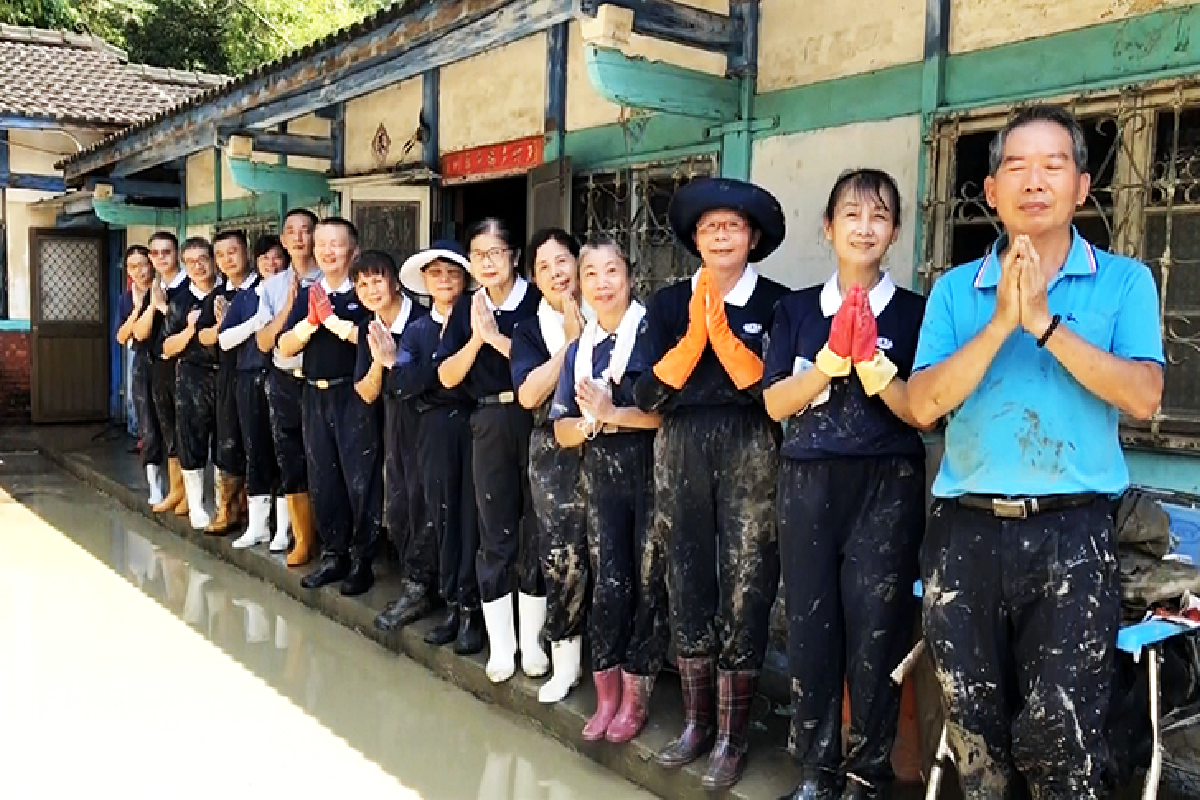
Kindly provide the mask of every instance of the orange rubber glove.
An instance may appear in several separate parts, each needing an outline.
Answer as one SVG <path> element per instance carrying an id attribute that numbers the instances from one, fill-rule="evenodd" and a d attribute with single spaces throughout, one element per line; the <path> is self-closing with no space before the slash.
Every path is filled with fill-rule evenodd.
<path id="1" fill-rule="evenodd" d="M 688 327 L 682 339 L 659 360 L 652 370 L 654 374 L 663 384 L 680 391 L 694 370 L 704 351 L 708 340 L 705 305 L 709 282 L 708 271 L 702 268 L 688 307 Z"/>
<path id="2" fill-rule="evenodd" d="M 761 381 L 763 373 L 763 364 L 761 359 L 740 340 L 730 327 L 725 312 L 725 303 L 710 282 L 708 286 L 708 299 L 706 315 L 706 324 L 710 343 L 723 367 L 739 390 L 744 390 Z"/>

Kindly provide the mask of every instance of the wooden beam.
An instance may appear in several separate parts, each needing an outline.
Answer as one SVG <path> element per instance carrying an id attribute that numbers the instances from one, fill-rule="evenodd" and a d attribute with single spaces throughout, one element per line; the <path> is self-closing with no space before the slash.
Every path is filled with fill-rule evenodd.
<path id="1" fill-rule="evenodd" d="M 440 147 L 440 69 L 435 67 L 423 73 L 422 80 L 423 103 L 420 118 L 427 136 L 423 144 L 423 164 L 435 173 L 439 169 Z"/>
<path id="2" fill-rule="evenodd" d="M 634 12 L 633 29 L 636 33 L 712 52 L 733 53 L 740 43 L 741 35 L 734 20 L 728 16 L 666 0 L 581 0 L 581 12 L 590 17 L 595 17 L 599 6 L 606 4 L 627 8 Z"/>
<path id="3" fill-rule="evenodd" d="M 570 27 L 568 23 L 560 23 L 549 30 L 547 37 L 547 89 L 544 128 L 545 133 L 556 133 L 560 141 L 565 132 L 566 122 L 565 118 L 567 94 L 567 68 Z"/>
<path id="4" fill-rule="evenodd" d="M 177 184 L 140 180 L 118 177 L 95 176 L 88 178 L 84 185 L 89 190 L 94 190 L 98 184 L 107 184 L 111 186 L 116 194 L 128 197 L 133 196 L 150 199 L 177 200 L 181 198 L 181 186 Z"/>
<path id="5" fill-rule="evenodd" d="M 328 159 L 332 160 L 334 147 L 333 140 L 329 138 L 267 131 L 241 129 L 228 134 L 250 137 L 253 141 L 253 149 L 259 152 L 291 156 L 299 156 Z M 222 139 L 228 138 L 223 134 Z"/>
<path id="6" fill-rule="evenodd" d="M 339 103 L 334 106 L 335 113 L 330 124 L 332 152 L 330 157 L 331 165 L 331 175 L 339 177 L 345 175 L 346 129 L 346 103 Z"/>
<path id="7" fill-rule="evenodd" d="M 661 62 L 626 56 L 618 50 L 587 43 L 585 47 L 585 57 L 590 81 L 600 94 L 617 104 L 667 113 L 723 122 L 738 119 L 740 96 L 737 80 L 719 77 Z"/>
<path id="8" fill-rule="evenodd" d="M 240 124 L 251 127 L 265 127 L 312 112 L 317 109 L 361 96 L 420 74 L 431 68 L 448 65 L 519 40 L 574 17 L 573 0 L 512 0 L 491 13 L 430 38 L 424 36 L 410 47 L 399 49 L 392 57 L 370 66 L 357 65 L 323 75 L 304 89 L 277 100 L 258 105 L 243 112 L 238 119 Z"/>
<path id="9" fill-rule="evenodd" d="M 244 189 L 256 193 L 266 193 L 285 194 L 290 197 L 319 198 L 333 198 L 333 193 L 326 175 L 319 172 L 284 165 L 270 164 L 239 158 L 229 158 L 229 166 L 235 182 Z"/>
<path id="10" fill-rule="evenodd" d="M 172 130 L 157 146 L 133 149 L 122 156 L 112 169 L 112 175 L 119 177 L 126 177 L 165 163 L 183 159 L 197 152 L 216 146 L 218 139 L 216 127 L 211 122 L 197 127 L 182 127 Z M 88 169 L 77 169 L 78 165 L 85 162 L 76 162 L 69 165 L 64 165 L 64 171 L 68 180 L 77 177 L 81 177 L 92 171 Z"/>
<path id="11" fill-rule="evenodd" d="M 0 187 L 11 189 L 22 189 L 60 193 L 65 191 L 65 182 L 61 176 L 17 173 L 12 173 L 5 170 L 0 176 Z"/>
<path id="12" fill-rule="evenodd" d="M 737 40 L 729 52 L 727 63 L 727 75 L 734 77 L 755 77 L 757 73 L 757 66 L 760 14 L 760 0 L 730 0 L 730 13 L 734 26 Z"/>

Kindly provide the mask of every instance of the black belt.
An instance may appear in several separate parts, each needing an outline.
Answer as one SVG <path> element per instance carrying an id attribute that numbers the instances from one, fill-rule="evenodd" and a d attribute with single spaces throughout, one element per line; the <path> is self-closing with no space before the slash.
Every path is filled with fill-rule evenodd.
<path id="1" fill-rule="evenodd" d="M 306 384 L 319 390 L 325 390 L 348 384 L 352 382 L 352 378 L 348 377 L 339 377 L 341 378 L 319 379 L 306 379 Z"/>
<path id="2" fill-rule="evenodd" d="M 511 404 L 516 402 L 516 393 L 510 390 L 478 398 L 477 402 L 479 406 L 504 405 Z"/>
<path id="3" fill-rule="evenodd" d="M 220 369 L 220 365 L 212 365 L 185 360 L 181 360 L 179 363 L 193 368 L 215 372 Z"/>
<path id="4" fill-rule="evenodd" d="M 1079 493 L 1077 494 L 1053 495 L 1037 497 L 1008 497 L 984 495 L 962 495 L 956 499 L 959 505 L 972 509 L 985 511 L 1002 518 L 1022 519 L 1040 514 L 1088 505 L 1096 500 L 1100 495 L 1093 493 Z"/>

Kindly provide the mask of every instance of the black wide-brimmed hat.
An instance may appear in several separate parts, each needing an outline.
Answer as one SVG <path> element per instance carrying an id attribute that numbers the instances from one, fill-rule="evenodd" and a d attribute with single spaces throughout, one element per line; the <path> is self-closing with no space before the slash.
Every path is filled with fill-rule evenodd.
<path id="1" fill-rule="evenodd" d="M 696 227 L 701 217 L 708 211 L 723 209 L 735 211 L 747 217 L 760 233 L 759 241 L 749 254 L 749 262 L 758 262 L 770 255 L 783 241 L 785 234 L 785 217 L 782 207 L 772 194 L 755 184 L 731 178 L 700 178 L 691 181 L 675 192 L 669 207 L 668 216 L 671 227 L 678 240 L 694 255 L 700 255 L 695 242 Z"/>

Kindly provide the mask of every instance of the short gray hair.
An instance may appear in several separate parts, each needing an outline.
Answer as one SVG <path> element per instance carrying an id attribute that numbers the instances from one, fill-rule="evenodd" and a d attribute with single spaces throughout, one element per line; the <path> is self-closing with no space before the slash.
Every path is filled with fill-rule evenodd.
<path id="1" fill-rule="evenodd" d="M 1058 125 L 1068 132 L 1072 141 L 1072 155 L 1079 173 L 1087 172 L 1088 165 L 1088 149 L 1082 126 L 1072 112 L 1061 107 L 1047 104 L 1037 104 L 1022 108 L 1014 114 L 1003 128 L 998 131 L 989 146 L 989 175 L 994 176 L 1000 168 L 1003 157 L 1004 146 L 1010 133 L 1023 126 L 1039 122 L 1047 122 Z"/>

